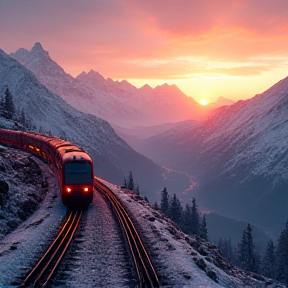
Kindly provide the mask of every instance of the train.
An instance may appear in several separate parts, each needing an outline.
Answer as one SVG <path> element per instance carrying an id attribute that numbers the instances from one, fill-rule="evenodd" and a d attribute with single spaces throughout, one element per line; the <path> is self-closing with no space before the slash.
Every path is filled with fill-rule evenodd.
<path id="1" fill-rule="evenodd" d="M 94 178 L 93 163 L 91 157 L 83 149 L 76 146 L 70 142 L 57 138 L 47 136 L 40 134 L 33 134 L 20 131 L 14 131 L 0 128 L 0 145 L 9 146 L 26 150 L 46 161 L 51 167 L 58 180 L 59 184 L 61 199 L 63 204 L 68 207 L 72 207 L 77 206 L 86 207 L 93 202 Z"/>

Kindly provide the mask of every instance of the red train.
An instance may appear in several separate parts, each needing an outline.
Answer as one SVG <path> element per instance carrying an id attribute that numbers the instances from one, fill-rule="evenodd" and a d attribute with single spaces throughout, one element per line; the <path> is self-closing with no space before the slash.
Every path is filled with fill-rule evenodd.
<path id="1" fill-rule="evenodd" d="M 93 163 L 90 156 L 85 151 L 69 142 L 60 139 L 37 134 L 33 134 L 17 131 L 13 131 L 0 128 L 0 144 L 10 146 L 27 150 L 48 162 L 58 179 L 59 183 L 61 197 L 62 201 L 65 206 L 86 206 L 93 202 L 93 186 L 94 182 Z"/>

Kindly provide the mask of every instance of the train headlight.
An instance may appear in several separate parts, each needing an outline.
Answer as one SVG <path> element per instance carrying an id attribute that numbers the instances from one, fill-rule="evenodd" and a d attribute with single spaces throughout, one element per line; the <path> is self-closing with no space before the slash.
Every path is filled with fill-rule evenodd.
<path id="1" fill-rule="evenodd" d="M 84 189 L 84 192 L 88 192 L 89 190 L 88 186 L 87 188 L 86 186 Z"/>

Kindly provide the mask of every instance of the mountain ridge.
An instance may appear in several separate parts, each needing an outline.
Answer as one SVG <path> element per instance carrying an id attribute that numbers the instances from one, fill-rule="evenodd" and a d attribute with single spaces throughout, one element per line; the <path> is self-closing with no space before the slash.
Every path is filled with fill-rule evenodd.
<path id="1" fill-rule="evenodd" d="M 215 107 L 205 107 L 196 102 L 193 98 L 186 95 L 175 85 L 169 85 L 166 83 L 153 88 L 148 85 L 145 85 L 139 89 L 134 86 L 125 80 L 119 81 L 115 81 L 109 78 L 107 80 L 99 73 L 91 69 L 88 73 L 82 72 L 75 78 L 65 72 L 64 69 L 49 57 L 49 53 L 45 51 L 38 41 L 30 51 L 21 48 L 16 52 L 10 55 L 17 60 L 28 69 L 31 70 L 42 84 L 55 93 L 60 96 L 68 103 L 75 108 L 87 113 L 97 116 L 111 123 L 116 125 L 130 128 L 132 121 L 134 126 L 152 126 L 170 122 L 173 123 L 190 119 L 204 119 Z"/>
<path id="2" fill-rule="evenodd" d="M 248 221 L 272 231 L 280 231 L 288 217 L 287 207 L 288 199 L 288 176 L 286 170 L 288 166 L 288 149 L 287 145 L 288 131 L 288 77 L 278 82 L 265 92 L 245 101 L 241 100 L 230 106 L 224 106 L 215 110 L 209 118 L 205 121 L 194 124 L 179 124 L 175 130 L 169 130 L 162 134 L 142 141 L 142 145 L 133 148 L 156 162 L 168 167 L 185 172 L 194 177 L 198 186 L 190 192 L 196 197 L 200 204 L 208 209 L 217 211 L 225 216 Z"/>
<path id="3" fill-rule="evenodd" d="M 117 135 L 108 122 L 93 115 L 89 115 L 79 111 L 69 105 L 60 97 L 52 92 L 40 83 L 32 72 L 28 70 L 17 61 L 3 52 L 0 52 L 0 76 L 2 80 L 0 84 L 0 90 L 3 95 L 7 86 L 14 100 L 16 110 L 18 115 L 22 109 L 27 119 L 35 127 L 33 131 L 41 131 L 45 133 L 52 133 L 53 136 L 64 137 L 68 140 L 84 148 L 91 156 L 94 162 L 94 170 L 96 174 L 103 178 L 120 185 L 123 183 L 123 178 L 131 171 L 146 195 L 152 199 L 158 198 L 155 193 L 163 187 L 162 169 L 150 160 L 132 149 L 128 144 Z M 0 123 L 3 128 L 13 128 L 14 121 L 6 122 L 1 119 Z M 147 179 L 152 179 L 151 183 Z"/>

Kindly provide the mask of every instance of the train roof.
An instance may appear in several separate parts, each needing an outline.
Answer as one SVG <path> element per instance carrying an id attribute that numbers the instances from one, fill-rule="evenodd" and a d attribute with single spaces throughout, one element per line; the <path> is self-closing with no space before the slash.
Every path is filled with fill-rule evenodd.
<path id="1" fill-rule="evenodd" d="M 92 162 L 91 157 L 86 153 L 82 151 L 68 151 L 70 152 L 66 152 L 62 157 L 64 163 L 66 162 L 81 161 L 85 161 Z"/>

